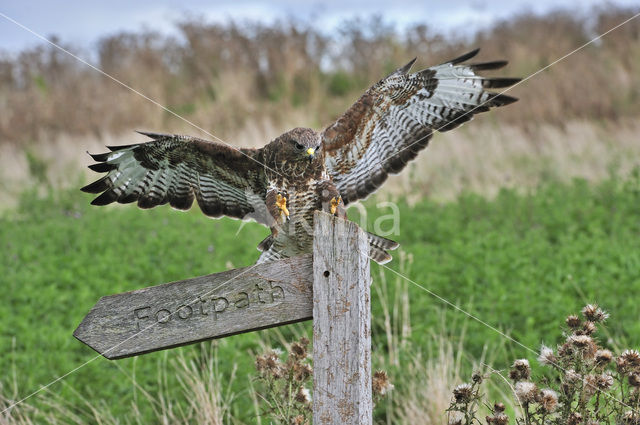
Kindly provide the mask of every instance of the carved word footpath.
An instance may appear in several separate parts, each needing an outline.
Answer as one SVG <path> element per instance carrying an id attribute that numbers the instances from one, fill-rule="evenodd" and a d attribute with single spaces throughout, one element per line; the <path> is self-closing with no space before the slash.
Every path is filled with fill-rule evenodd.
<path id="1" fill-rule="evenodd" d="M 242 310 L 250 308 L 259 308 L 267 305 L 272 306 L 285 300 L 285 290 L 273 282 L 268 282 L 264 285 L 256 284 L 251 290 L 241 291 L 224 296 L 215 295 L 211 296 L 199 297 L 194 301 L 190 300 L 175 307 L 162 306 L 158 307 L 148 305 L 134 309 L 133 313 L 136 329 L 140 331 L 155 323 L 166 325 L 176 322 L 194 319 L 218 319 L 221 314 L 235 310 Z"/>
<path id="2" fill-rule="evenodd" d="M 107 358 L 115 359 L 225 336 L 311 319 L 313 310 L 312 277 L 313 271 L 311 255 L 307 255 L 245 268 L 174 282 L 101 298 L 74 332 L 74 336 Z"/>

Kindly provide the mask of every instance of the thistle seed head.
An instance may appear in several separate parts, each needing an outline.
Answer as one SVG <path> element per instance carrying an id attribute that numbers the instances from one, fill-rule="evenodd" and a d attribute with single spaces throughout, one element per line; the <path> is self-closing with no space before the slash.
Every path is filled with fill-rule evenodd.
<path id="1" fill-rule="evenodd" d="M 304 425 L 308 424 L 306 423 L 303 415 L 298 415 L 294 417 L 293 417 L 290 422 L 291 425 Z"/>
<path id="2" fill-rule="evenodd" d="M 307 352 L 307 347 L 298 342 L 294 342 L 291 346 L 290 352 L 290 356 L 298 360 L 301 360 L 306 358 L 308 353 Z"/>
<path id="3" fill-rule="evenodd" d="M 627 425 L 640 425 L 640 415 L 631 410 L 624 412 L 622 419 L 622 424 Z"/>
<path id="4" fill-rule="evenodd" d="M 310 403 L 311 403 L 311 399 L 309 390 L 308 389 L 304 387 L 300 387 L 296 393 L 295 397 L 295 401 L 302 404 L 306 405 Z"/>
<path id="5" fill-rule="evenodd" d="M 538 402 L 543 409 L 548 413 L 554 412 L 558 404 L 558 394 L 554 391 L 550 389 L 543 389 L 540 393 Z"/>
<path id="6" fill-rule="evenodd" d="M 581 323 L 581 321 L 579 317 L 575 315 L 569 315 L 566 320 L 566 323 L 569 328 L 574 329 L 580 327 Z"/>
<path id="7" fill-rule="evenodd" d="M 509 422 L 509 417 L 503 413 L 497 413 L 492 416 L 488 416 L 485 418 L 487 423 L 487 424 L 494 425 L 492 424 L 499 425 L 507 425 Z"/>
<path id="8" fill-rule="evenodd" d="M 581 354 L 583 358 L 587 359 L 591 359 L 594 357 L 597 350 L 597 346 L 591 337 L 587 335 L 570 335 L 566 340 Z"/>
<path id="9" fill-rule="evenodd" d="M 636 372 L 633 372 L 629 374 L 628 379 L 629 385 L 636 388 L 640 387 L 640 373 Z"/>
<path id="10" fill-rule="evenodd" d="M 602 367 L 606 366 L 607 365 L 612 361 L 613 357 L 613 355 L 611 351 L 606 349 L 601 349 L 596 351 L 595 356 L 596 365 Z"/>
<path id="11" fill-rule="evenodd" d="M 303 382 L 307 380 L 312 374 L 312 368 L 307 364 L 296 362 L 293 366 L 293 375 L 294 379 L 298 382 Z"/>
<path id="12" fill-rule="evenodd" d="M 467 383 L 464 383 L 459 385 L 454 388 L 453 393 L 456 403 L 469 403 L 472 399 L 473 393 L 473 389 L 471 385 Z"/>
<path id="13" fill-rule="evenodd" d="M 599 322 L 604 322 L 610 315 L 601 309 L 595 304 L 589 304 L 582 309 L 582 313 L 585 318 L 590 321 L 598 323 Z"/>
<path id="14" fill-rule="evenodd" d="M 576 373 L 574 369 L 567 369 L 565 372 L 565 381 L 568 383 L 572 384 L 580 381 L 581 380 L 581 376 L 577 373 Z"/>
<path id="15" fill-rule="evenodd" d="M 596 384 L 597 388 L 604 391 L 608 390 L 612 387 L 614 383 L 614 379 L 612 374 L 609 372 L 605 372 L 601 374 L 596 376 Z"/>
<path id="16" fill-rule="evenodd" d="M 515 392 L 516 396 L 521 403 L 530 403 L 535 402 L 537 393 L 538 393 L 536 384 L 532 382 L 524 381 L 520 381 L 515 384 Z"/>
<path id="17" fill-rule="evenodd" d="M 582 423 L 582 415 L 578 412 L 572 412 L 569 416 L 567 422 L 568 425 L 578 425 Z"/>
<path id="18" fill-rule="evenodd" d="M 538 361 L 541 365 L 545 365 L 546 366 L 555 364 L 557 361 L 557 359 L 554 354 L 553 350 L 549 347 L 542 345 L 540 351 L 540 353 L 538 357 Z"/>
<path id="19" fill-rule="evenodd" d="M 586 321 L 583 325 L 581 332 L 584 335 L 592 335 L 597 329 L 595 323 L 590 321 Z"/>
<path id="20" fill-rule="evenodd" d="M 616 360 L 616 364 L 621 371 L 634 371 L 640 368 L 640 353 L 636 350 L 624 350 Z"/>
<path id="21" fill-rule="evenodd" d="M 530 376 L 531 369 L 528 360 L 524 359 L 518 359 L 513 362 L 512 368 L 509 374 L 510 378 L 514 381 L 518 381 L 527 380 Z"/>
<path id="22" fill-rule="evenodd" d="M 388 377 L 386 371 L 380 370 L 375 372 L 372 378 L 372 390 L 374 395 L 384 396 L 394 388 L 393 384 L 390 381 Z"/>

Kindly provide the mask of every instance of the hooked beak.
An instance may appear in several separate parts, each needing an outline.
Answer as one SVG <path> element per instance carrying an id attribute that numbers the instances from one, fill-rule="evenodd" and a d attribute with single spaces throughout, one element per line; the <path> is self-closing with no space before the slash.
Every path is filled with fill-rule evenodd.
<path id="1" fill-rule="evenodd" d="M 312 148 L 308 148 L 306 152 L 308 156 L 309 162 L 311 162 L 315 157 L 315 150 Z"/>

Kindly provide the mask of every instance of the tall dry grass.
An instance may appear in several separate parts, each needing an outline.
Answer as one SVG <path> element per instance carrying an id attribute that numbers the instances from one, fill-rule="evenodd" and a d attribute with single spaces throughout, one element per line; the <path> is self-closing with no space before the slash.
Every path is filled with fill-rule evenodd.
<path id="1" fill-rule="evenodd" d="M 398 176 L 392 176 L 379 192 L 379 196 L 392 198 L 405 197 L 410 201 L 418 200 L 425 196 L 441 201 L 451 200 L 466 190 L 492 197 L 504 186 L 528 190 L 533 189 L 546 179 L 567 180 L 574 178 L 584 178 L 590 181 L 598 181 L 614 172 L 624 176 L 640 164 L 640 146 L 637 136 L 640 132 L 640 122 L 623 119 L 616 123 L 595 123 L 591 121 L 573 121 L 565 123 L 564 128 L 549 124 L 542 124 L 533 132 L 517 126 L 495 124 L 490 116 L 480 118 L 451 132 L 436 135 L 427 149 Z M 33 186 L 61 188 L 80 187 L 93 177 L 87 167 L 92 162 L 86 151 L 94 153 L 104 151 L 104 145 L 115 145 L 146 141 L 145 137 L 131 132 L 116 136 L 110 135 L 100 138 L 76 136 L 61 136 L 46 143 L 34 143 L 26 146 L 0 145 L 0 209 L 12 208 L 22 190 Z M 280 133 L 281 129 L 272 121 L 265 119 L 248 125 L 236 132 L 238 145 L 257 146 Z M 304 122 L 305 118 L 302 113 L 297 113 L 298 122 Z"/>
<path id="2" fill-rule="evenodd" d="M 635 10 L 603 6 L 583 16 L 561 11 L 544 15 L 522 14 L 501 22 L 469 39 L 445 36 L 421 24 L 400 31 L 380 17 L 347 21 L 331 34 L 309 25 L 286 21 L 274 24 L 215 24 L 189 18 L 177 24 L 179 39 L 148 31 L 118 34 L 102 38 L 95 52 L 96 66 L 184 117 L 226 139 L 237 140 L 236 131 L 251 122 L 270 119 L 280 131 L 294 122 L 290 117 L 293 111 L 301 110 L 310 119 L 296 123 L 316 127 L 326 125 L 340 113 L 368 86 L 396 67 L 418 55 L 418 66 L 426 66 L 451 58 L 477 46 L 483 47 L 479 60 L 506 58 L 512 63 L 504 73 L 524 77 L 547 65 L 632 15 Z M 102 136 L 138 128 L 198 133 L 187 124 L 51 46 L 43 45 L 14 55 L 0 54 L 0 144 L 40 141 L 46 143 L 62 135 Z M 640 22 L 636 19 L 513 90 L 523 101 L 501 111 L 500 122 L 533 130 L 544 121 L 560 125 L 576 119 L 614 120 L 637 115 L 640 90 Z M 82 57 L 90 54 L 56 39 L 64 47 Z"/>
<path id="3" fill-rule="evenodd" d="M 398 275 L 390 280 L 380 267 L 379 273 L 373 281 L 372 290 L 383 313 L 373 317 L 372 332 L 377 332 L 372 353 L 372 364 L 374 369 L 383 369 L 387 371 L 395 388 L 387 397 L 380 402 L 378 416 L 384 418 L 379 422 L 387 425 L 406 424 L 438 425 L 447 423 L 447 409 L 452 401 L 451 389 L 463 382 L 469 370 L 484 372 L 493 359 L 488 353 L 501 347 L 486 347 L 480 358 L 474 359 L 466 357 L 464 348 L 466 331 L 466 322 L 456 323 L 446 323 L 443 315 L 440 328 L 432 330 L 426 346 L 416 347 L 411 340 L 412 329 L 409 296 L 409 283 Z M 412 255 L 400 250 L 397 255 L 399 272 L 403 275 L 409 275 L 414 260 Z M 488 387 L 490 394 L 503 394 L 502 388 L 494 385 Z"/>
<path id="4" fill-rule="evenodd" d="M 379 17 L 345 22 L 335 34 L 328 35 L 313 27 L 287 22 L 272 24 L 213 24 L 191 18 L 177 24 L 182 41 L 153 32 L 123 33 L 103 38 L 94 53 L 98 67 L 204 129 L 234 145 L 259 146 L 295 125 L 322 128 L 348 107 L 367 86 L 415 55 L 420 67 L 439 62 L 478 45 L 484 48 L 478 60 L 506 58 L 511 62 L 504 74 L 527 76 L 632 15 L 633 9 L 610 8 L 594 9 L 588 18 L 561 11 L 539 16 L 528 14 L 518 15 L 477 34 L 470 40 L 445 36 L 421 24 L 401 31 Z M 533 187 L 546 176 L 600 178 L 617 166 L 624 172 L 638 164 L 637 119 L 640 103 L 640 21 L 633 21 L 514 89 L 521 102 L 482 116 L 460 129 L 435 137 L 429 149 L 400 176 L 385 184 L 386 193 L 450 199 L 465 189 L 491 195 L 504 186 Z M 126 144 L 147 139 L 132 133 L 133 129 L 193 134 L 210 138 L 195 128 L 52 47 L 43 45 L 14 55 L 0 54 L 0 205 L 10 209 L 19 193 L 34 183 L 58 188 L 80 184 L 89 161 L 84 151 L 100 152 L 105 144 Z M 56 39 L 64 47 L 82 56 L 90 55 Z"/>
<path id="5" fill-rule="evenodd" d="M 230 389 L 235 379 L 235 370 L 222 372 L 218 369 L 218 359 L 215 342 L 202 344 L 199 355 L 188 355 L 182 350 L 173 361 L 167 361 L 167 356 L 159 365 L 156 385 L 152 388 L 144 388 L 135 377 L 120 366 L 116 364 L 126 379 L 130 380 L 135 396 L 128 414 L 124 417 L 114 414 L 113 407 L 101 400 L 91 400 L 67 385 L 67 389 L 73 392 L 82 403 L 71 403 L 54 391 L 44 390 L 33 398 L 13 406 L 18 400 L 17 381 L 14 377 L 11 388 L 3 388 L 0 382 L 0 425 L 33 425 L 37 424 L 62 425 L 113 425 L 130 424 L 143 425 L 151 422 L 160 425 L 189 424 L 209 425 L 242 424 L 231 417 L 230 410 L 236 395 Z M 167 377 L 170 373 L 176 376 L 183 394 L 178 400 L 169 396 L 169 386 Z M 151 413 L 141 411 L 143 404 L 151 407 Z"/>

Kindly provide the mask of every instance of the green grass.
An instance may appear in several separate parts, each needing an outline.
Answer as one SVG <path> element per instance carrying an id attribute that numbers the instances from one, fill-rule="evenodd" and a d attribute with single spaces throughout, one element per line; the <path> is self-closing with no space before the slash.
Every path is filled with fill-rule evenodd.
<path id="1" fill-rule="evenodd" d="M 613 178 L 594 186 L 578 180 L 571 184 L 547 183 L 526 196 L 505 190 L 493 201 L 469 194 L 445 205 L 423 201 L 411 207 L 400 201 L 400 234 L 393 237 L 415 258 L 408 272 L 409 278 L 535 350 L 542 341 L 552 345 L 560 335 L 559 320 L 594 300 L 611 312 L 614 319 L 607 334 L 624 346 L 637 347 L 640 343 L 637 301 L 640 294 L 640 179 L 637 172 L 629 181 Z M 73 330 L 100 296 L 209 273 L 252 264 L 258 256 L 255 246 L 269 231 L 256 224 L 246 224 L 237 235 L 241 221 L 207 219 L 196 210 L 183 214 L 166 207 L 145 211 L 129 206 L 102 208 L 88 206 L 90 197 L 74 191 L 46 197 L 25 193 L 17 210 L 4 213 L 0 221 L 0 284 L 3 294 L 0 308 L 0 380 L 15 368 L 21 397 L 93 358 L 95 353 L 71 337 Z M 177 349 L 112 363 L 99 357 L 50 388 L 75 404 L 80 402 L 75 390 L 91 401 L 106 400 L 116 415 L 126 415 L 133 400 L 132 382 L 117 366 L 134 375 L 140 385 L 151 392 L 157 385 L 157 368 L 165 356 L 174 357 Z M 426 350 L 430 331 L 440 327 L 443 309 L 452 339 L 459 338 L 461 314 L 420 288 L 410 283 L 412 345 Z M 251 350 L 259 349 L 256 333 L 221 339 L 218 350 L 221 371 L 230 373 L 232 363 L 238 363 L 240 372 L 233 387 L 238 396 L 234 409 L 237 416 L 248 422 L 254 414 L 247 390 L 246 375 L 252 372 Z M 502 345 L 500 334 L 473 320 L 466 320 L 465 348 L 469 356 L 479 358 L 484 347 Z M 494 355 L 497 367 L 505 367 L 513 357 L 534 356 L 515 344 L 507 343 L 508 351 Z M 374 292 L 374 341 L 376 351 L 384 348 L 380 306 Z M 370 224 L 390 210 L 377 207 L 375 199 L 366 202 Z M 395 282 L 395 276 L 385 269 L 389 282 Z M 397 259 L 387 265 L 398 270 Z M 373 266 L 372 275 L 378 276 L 379 266 Z M 179 386 L 170 384 L 179 398 Z M 396 377 L 396 387 L 405 377 Z"/>

